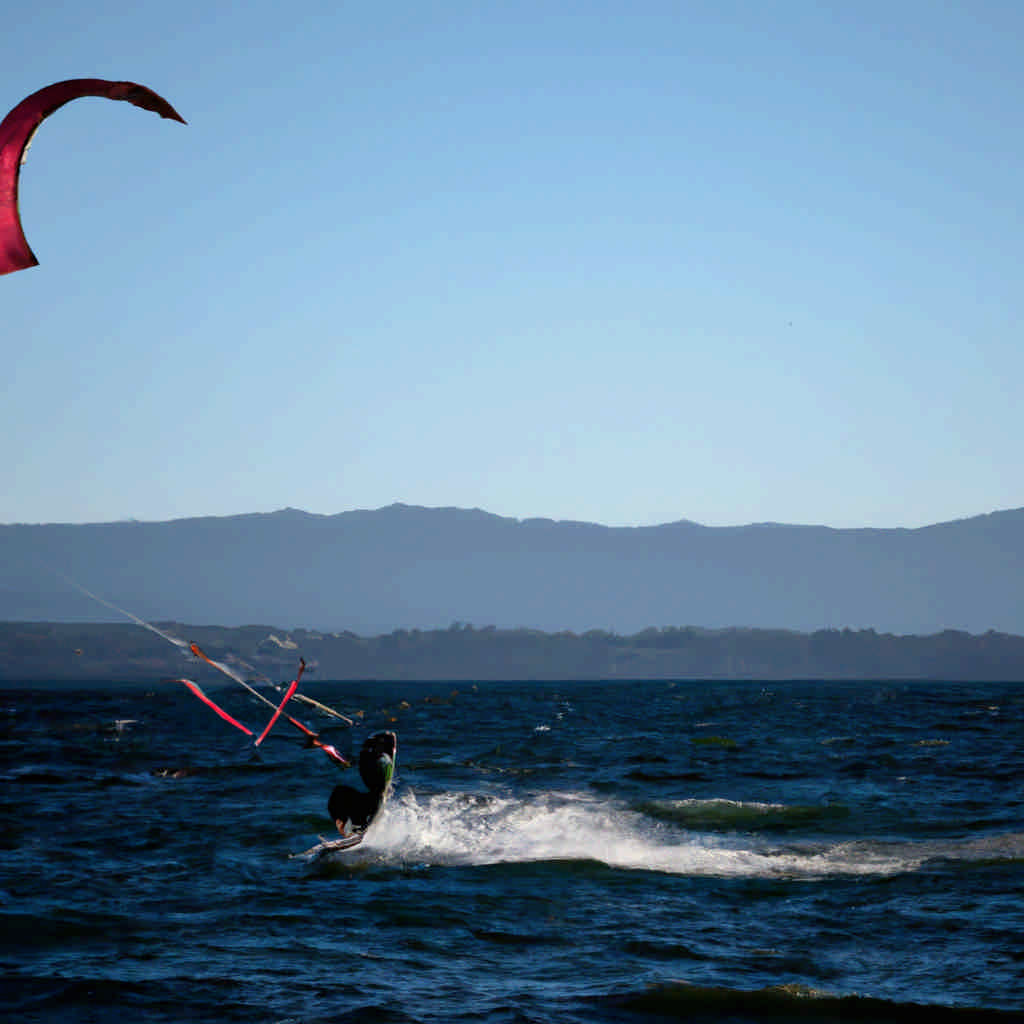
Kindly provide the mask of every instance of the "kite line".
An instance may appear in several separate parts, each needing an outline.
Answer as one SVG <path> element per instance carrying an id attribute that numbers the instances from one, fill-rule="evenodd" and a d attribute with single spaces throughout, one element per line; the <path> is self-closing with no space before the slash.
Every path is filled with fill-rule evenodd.
<path id="1" fill-rule="evenodd" d="M 187 653 L 211 666 L 240 685 L 251 695 L 272 709 L 272 717 L 253 745 L 260 746 L 291 699 L 301 700 L 351 725 L 352 720 L 334 709 L 296 692 L 307 663 L 301 658 L 296 678 L 291 682 L 280 703 L 276 705 L 230 666 L 210 657 L 194 642 L 187 642 L 171 635 L 139 617 L 92 592 L 68 577 L 60 574 L 67 583 L 87 596 L 126 617 L 138 625 L 152 632 Z M 285 719 L 305 735 L 308 746 L 322 750 L 327 757 L 344 768 L 350 766 L 347 760 L 333 745 L 322 742 L 316 732 L 289 714 L 284 714 Z M 191 693 L 217 713 L 221 718 L 252 737 L 253 732 L 218 705 L 192 680 L 182 678 L 173 681 L 182 683 Z M 240 661 L 245 668 L 252 671 L 252 667 Z"/>

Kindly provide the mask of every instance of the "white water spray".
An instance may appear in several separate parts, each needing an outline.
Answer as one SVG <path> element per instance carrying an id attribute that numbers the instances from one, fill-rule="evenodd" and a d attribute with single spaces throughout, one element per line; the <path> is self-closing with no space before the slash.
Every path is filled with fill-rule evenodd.
<path id="1" fill-rule="evenodd" d="M 521 798 L 445 793 L 423 797 L 408 789 L 389 803 L 359 849 L 359 862 L 446 865 L 481 865 L 554 861 L 596 861 L 615 868 L 651 871 L 690 877 L 784 878 L 802 880 L 841 876 L 882 876 L 917 871 L 925 861 L 937 858 L 968 860 L 990 858 L 998 847 L 1000 856 L 1024 857 L 1024 836 L 1006 836 L 969 847 L 955 841 L 901 842 L 857 839 L 786 844 L 746 833 L 702 834 L 654 820 L 609 799 L 580 793 L 553 793 Z"/>

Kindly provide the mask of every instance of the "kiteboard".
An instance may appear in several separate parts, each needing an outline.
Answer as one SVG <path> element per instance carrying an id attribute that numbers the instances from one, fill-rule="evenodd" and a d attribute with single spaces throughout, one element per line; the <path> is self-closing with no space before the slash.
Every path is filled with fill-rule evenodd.
<path id="1" fill-rule="evenodd" d="M 322 835 L 318 837 L 320 842 L 304 852 L 289 854 L 290 859 L 302 859 L 312 862 L 320 860 L 325 856 L 332 853 L 351 849 L 360 844 L 364 837 L 365 832 L 359 832 L 334 840 L 327 839 Z"/>

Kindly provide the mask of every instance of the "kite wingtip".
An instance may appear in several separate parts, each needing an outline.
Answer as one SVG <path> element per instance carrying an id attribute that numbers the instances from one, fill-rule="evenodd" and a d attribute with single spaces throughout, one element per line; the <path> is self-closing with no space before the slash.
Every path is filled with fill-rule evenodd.
<path id="1" fill-rule="evenodd" d="M 39 261 L 31 254 L 30 254 L 4 259 L 0 258 L 0 276 L 31 268 L 39 265 Z"/>

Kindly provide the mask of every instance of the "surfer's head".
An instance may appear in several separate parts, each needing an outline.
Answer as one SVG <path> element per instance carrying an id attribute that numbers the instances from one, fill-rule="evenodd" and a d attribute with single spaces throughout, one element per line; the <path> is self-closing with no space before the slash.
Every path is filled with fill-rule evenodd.
<path id="1" fill-rule="evenodd" d="M 371 793 L 383 793 L 390 783 L 393 775 L 397 745 L 397 736 L 392 732 L 380 732 L 370 736 L 364 741 L 359 758 L 359 769 L 361 777 Z"/>

